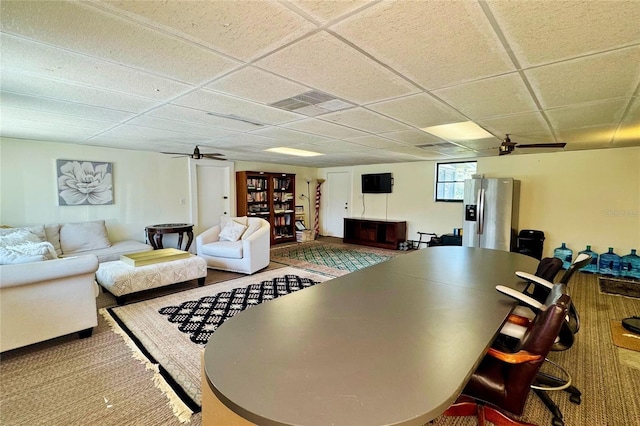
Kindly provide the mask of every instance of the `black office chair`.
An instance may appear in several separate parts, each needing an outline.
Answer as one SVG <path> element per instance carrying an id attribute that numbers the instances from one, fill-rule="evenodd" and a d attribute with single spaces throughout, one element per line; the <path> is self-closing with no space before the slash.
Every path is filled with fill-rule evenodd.
<path id="1" fill-rule="evenodd" d="M 513 352 L 503 352 L 491 347 L 462 392 L 462 396 L 448 408 L 444 415 L 451 416 L 478 416 L 478 424 L 483 425 L 485 419 L 497 425 L 533 426 L 515 419 L 510 414 L 518 416 L 522 414 L 527 397 L 537 379 L 539 371 L 561 328 L 571 302 L 570 296 L 560 293 L 556 303 L 549 306 L 535 317 Z"/>

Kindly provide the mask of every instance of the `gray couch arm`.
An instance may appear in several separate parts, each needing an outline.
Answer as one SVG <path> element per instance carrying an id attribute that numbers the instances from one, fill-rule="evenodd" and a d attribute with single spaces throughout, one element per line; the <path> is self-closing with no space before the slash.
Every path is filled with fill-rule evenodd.
<path id="1" fill-rule="evenodd" d="M 0 266 L 0 288 L 5 288 L 45 281 L 49 281 L 89 273 L 94 273 L 98 268 L 98 257 L 92 254 L 88 254 L 79 256 L 27 263 L 19 264 L 4 265 Z"/>

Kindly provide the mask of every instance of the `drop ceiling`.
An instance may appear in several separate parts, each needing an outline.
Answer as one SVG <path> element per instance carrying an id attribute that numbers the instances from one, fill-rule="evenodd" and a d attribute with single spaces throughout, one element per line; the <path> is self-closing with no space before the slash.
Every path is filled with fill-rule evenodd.
<path id="1" fill-rule="evenodd" d="M 444 161 L 498 155 L 498 146 L 506 133 L 518 143 L 566 142 L 565 151 L 640 146 L 640 1 L 96 1 L 1 1 L 0 132 L 3 137 L 160 152 L 192 152 L 196 144 L 203 153 L 222 153 L 227 160 L 269 162 L 314 167 L 324 167 L 431 160 Z M 426 127 L 472 121 L 494 136 L 480 140 L 446 141 L 421 130 Z M 281 146 L 322 153 L 314 157 L 292 157 L 263 151 L 268 148 Z M 517 149 L 512 155 L 559 150 Z"/>

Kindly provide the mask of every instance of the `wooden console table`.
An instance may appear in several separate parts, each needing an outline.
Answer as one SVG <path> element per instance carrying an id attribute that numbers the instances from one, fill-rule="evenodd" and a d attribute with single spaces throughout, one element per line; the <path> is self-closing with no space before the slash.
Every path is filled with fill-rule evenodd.
<path id="1" fill-rule="evenodd" d="M 164 234 L 175 233 L 179 234 L 178 239 L 177 248 L 181 249 L 184 233 L 186 233 L 188 238 L 184 251 L 188 252 L 193 240 L 193 224 L 181 223 L 158 224 L 145 227 L 145 229 L 149 243 L 153 246 L 154 249 L 162 249 L 163 247 L 162 239 Z"/>
<path id="2" fill-rule="evenodd" d="M 348 218 L 344 218 L 344 242 L 389 249 L 398 249 L 399 243 L 406 241 L 406 221 L 392 221 L 372 219 Z"/>

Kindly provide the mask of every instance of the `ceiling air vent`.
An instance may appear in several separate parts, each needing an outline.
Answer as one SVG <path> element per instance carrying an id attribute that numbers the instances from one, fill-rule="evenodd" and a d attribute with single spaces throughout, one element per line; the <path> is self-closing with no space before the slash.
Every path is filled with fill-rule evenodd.
<path id="1" fill-rule="evenodd" d="M 441 142 L 443 143 L 438 143 L 426 144 L 418 145 L 415 147 L 431 151 L 439 149 L 446 148 L 458 147 L 457 145 L 447 142 Z"/>
<path id="2" fill-rule="evenodd" d="M 315 116 L 331 112 L 342 110 L 353 107 L 353 104 L 343 101 L 328 94 L 318 91 L 312 90 L 299 95 L 276 102 L 268 105 L 278 108 L 310 116 Z"/>

